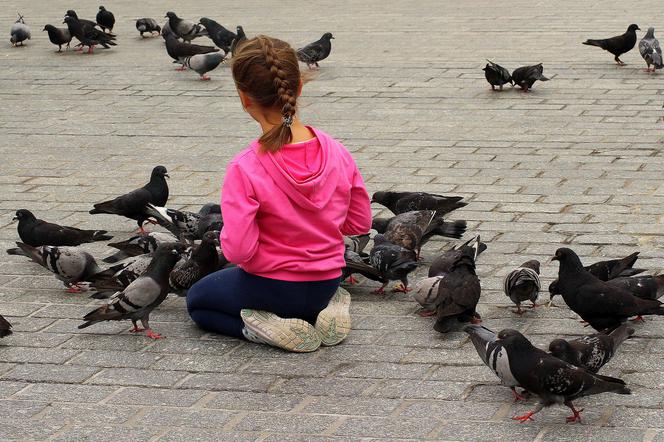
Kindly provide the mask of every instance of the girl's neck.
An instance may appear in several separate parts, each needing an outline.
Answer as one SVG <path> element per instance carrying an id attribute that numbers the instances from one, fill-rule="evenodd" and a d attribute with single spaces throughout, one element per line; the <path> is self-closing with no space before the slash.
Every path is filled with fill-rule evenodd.
<path id="1" fill-rule="evenodd" d="M 292 138 L 291 143 L 300 143 L 311 139 L 315 137 L 315 134 L 306 126 L 301 122 L 297 116 L 293 120 L 291 127 Z M 275 125 L 270 123 L 265 119 L 261 119 L 259 122 L 263 133 L 266 133 L 272 129 Z"/>

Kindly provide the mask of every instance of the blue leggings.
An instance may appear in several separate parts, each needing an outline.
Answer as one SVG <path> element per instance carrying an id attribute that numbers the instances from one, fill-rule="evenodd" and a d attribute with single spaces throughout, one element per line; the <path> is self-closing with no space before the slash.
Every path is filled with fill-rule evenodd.
<path id="1" fill-rule="evenodd" d="M 240 316 L 240 310 L 248 308 L 272 312 L 283 318 L 299 318 L 314 324 L 319 312 L 324 309 L 339 286 L 340 277 L 329 280 L 306 282 L 294 282 L 265 278 L 248 273 L 237 266 L 215 272 L 205 277 L 193 285 L 189 290 L 186 297 L 188 311 L 191 317 L 198 326 L 205 330 L 243 339 L 242 330 L 244 324 Z"/>

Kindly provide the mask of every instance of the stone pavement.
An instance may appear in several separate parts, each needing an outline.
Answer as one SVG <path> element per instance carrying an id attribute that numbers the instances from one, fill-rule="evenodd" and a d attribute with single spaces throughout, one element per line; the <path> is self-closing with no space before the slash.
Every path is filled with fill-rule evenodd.
<path id="1" fill-rule="evenodd" d="M 11 48 L 7 37 L 0 45 L 3 67 L 0 77 L 0 244 L 4 250 L 18 238 L 12 212 L 24 207 L 49 220 L 127 235 L 136 225 L 116 217 L 86 214 L 92 204 L 144 183 L 153 165 L 164 164 L 171 172 L 172 207 L 192 209 L 217 198 L 226 162 L 258 133 L 256 126 L 240 108 L 227 66 L 212 72 L 212 82 L 197 82 L 195 74 L 175 72 L 159 38 L 140 40 L 132 22 L 139 16 L 162 17 L 168 8 L 189 19 L 209 15 L 226 25 L 243 24 L 248 34 L 267 33 L 301 46 L 328 31 L 334 32 L 333 52 L 301 98 L 301 117 L 344 141 L 359 163 L 370 191 L 389 188 L 440 192 L 465 196 L 470 204 L 452 217 L 469 221 L 469 232 L 480 234 L 490 247 L 478 264 L 484 292 L 479 309 L 489 328 L 515 327 L 543 346 L 554 337 L 587 333 L 567 307 L 538 309 L 518 318 L 511 313 L 501 289 L 502 275 L 528 258 L 543 261 L 546 286 L 558 269 L 548 260 L 560 244 L 571 245 L 586 261 L 641 251 L 640 266 L 657 271 L 664 266 L 661 226 L 664 197 L 661 108 L 664 97 L 662 74 L 648 75 L 636 50 L 622 57 L 630 65 L 616 69 L 609 54 L 580 44 L 585 38 L 621 34 L 630 22 L 657 27 L 662 4 L 653 0 L 612 2 L 514 2 L 364 1 L 185 1 L 174 2 L 117 0 L 106 6 L 117 16 L 118 47 L 92 55 L 56 54 L 41 29 L 45 23 L 59 24 L 72 3 L 61 1 L 15 3 L 1 0 L 0 21 L 6 34 L 19 9 L 34 32 L 26 48 Z M 0 440 L 348 440 L 367 439 L 664 441 L 664 319 L 648 319 L 603 372 L 624 378 L 635 392 L 632 396 L 602 395 L 577 401 L 585 410 L 583 424 L 564 424 L 568 410 L 556 405 L 524 425 L 509 419 L 534 404 L 513 406 L 510 394 L 481 362 L 463 333 L 436 334 L 430 319 L 414 316 L 417 305 L 406 296 L 371 296 L 371 282 L 352 288 L 354 330 L 345 344 L 306 355 L 296 355 L 201 332 L 190 321 L 181 298 L 168 299 L 154 314 L 152 324 L 168 338 L 156 342 L 128 334 L 128 323 L 102 324 L 78 331 L 81 316 L 99 303 L 81 295 L 68 295 L 50 274 L 23 259 L 0 255 L 0 312 L 14 324 L 15 334 L 0 341 Z M 536 83 L 533 93 L 491 92 L 480 71 L 486 57 L 511 67 L 543 61 L 549 83 Z M 82 17 L 93 18 L 98 3 L 80 2 L 74 6 Z M 431 242 L 424 251 L 427 260 L 452 243 Z M 110 251 L 104 244 L 85 247 L 100 257 Z"/>

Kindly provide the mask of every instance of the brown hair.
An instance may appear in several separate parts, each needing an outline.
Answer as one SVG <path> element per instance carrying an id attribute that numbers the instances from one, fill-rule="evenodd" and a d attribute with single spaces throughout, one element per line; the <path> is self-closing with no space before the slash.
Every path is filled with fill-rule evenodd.
<path id="1" fill-rule="evenodd" d="M 242 42 L 233 58 L 232 65 L 232 73 L 237 88 L 250 96 L 260 107 L 280 109 L 283 121 L 261 136 L 259 142 L 263 151 L 275 152 L 292 140 L 291 124 L 296 112 L 297 93 L 301 80 L 298 62 L 294 49 L 287 43 L 281 40 L 263 35 L 259 35 L 254 38 Z"/>

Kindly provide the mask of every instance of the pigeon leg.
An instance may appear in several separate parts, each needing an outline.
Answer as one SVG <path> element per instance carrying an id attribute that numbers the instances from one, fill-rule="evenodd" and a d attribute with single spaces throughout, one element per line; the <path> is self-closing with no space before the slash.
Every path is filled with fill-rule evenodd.
<path id="1" fill-rule="evenodd" d="M 402 282 L 401 283 L 401 284 L 394 287 L 392 291 L 394 292 L 407 293 L 413 289 L 409 288 L 408 288 L 406 284 Z"/>
<path id="2" fill-rule="evenodd" d="M 422 317 L 430 317 L 435 316 L 436 313 L 435 310 L 421 309 L 417 314 Z"/>
<path id="3" fill-rule="evenodd" d="M 579 421 L 580 423 L 581 419 L 580 413 L 584 410 L 582 409 L 576 410 L 571 401 L 567 401 L 563 403 L 572 410 L 573 414 L 574 415 L 566 417 L 566 422 L 570 423 L 578 421 Z"/>
<path id="4" fill-rule="evenodd" d="M 538 304 L 534 301 L 530 301 L 532 302 L 532 306 L 529 308 L 534 309 L 536 308 L 540 305 Z"/>
<path id="5" fill-rule="evenodd" d="M 200 76 L 200 80 L 205 81 L 212 79 L 208 76 L 204 74 Z"/>
<path id="6" fill-rule="evenodd" d="M 352 285 L 354 284 L 358 284 L 359 282 L 355 277 L 351 275 L 346 280 L 347 283 Z"/>
<path id="7" fill-rule="evenodd" d="M 616 55 L 614 59 L 619 66 L 624 66 L 627 64 L 625 63 L 619 59 L 620 58 Z"/>
<path id="8" fill-rule="evenodd" d="M 643 316 L 639 315 L 630 321 L 635 322 L 641 322 L 645 323 L 646 322 Z"/>
<path id="9" fill-rule="evenodd" d="M 512 312 L 518 315 L 522 315 L 524 312 L 521 308 L 520 304 L 521 303 L 517 304 L 517 310 Z"/>
<path id="10" fill-rule="evenodd" d="M 90 45 L 89 48 L 88 52 L 86 53 L 91 54 L 95 53 L 93 52 L 94 48 L 94 45 Z"/>
<path id="11" fill-rule="evenodd" d="M 164 336 L 154 332 L 150 327 L 148 322 L 148 318 L 142 318 L 141 320 L 141 324 L 142 324 L 146 332 L 147 337 L 155 340 L 164 338 Z"/>
<path id="12" fill-rule="evenodd" d="M 513 420 L 517 420 L 521 423 L 525 423 L 529 420 L 533 420 L 532 416 L 540 411 L 543 407 L 544 406 L 539 403 L 538 403 L 535 409 L 536 410 L 530 411 L 524 415 L 520 416 L 516 416 L 512 417 Z"/>
<path id="13" fill-rule="evenodd" d="M 376 294 L 383 295 L 385 292 L 385 290 L 384 290 L 388 283 L 386 282 L 379 288 L 371 292 L 371 293 Z"/>
<path id="14" fill-rule="evenodd" d="M 185 65 L 183 65 L 175 69 L 177 71 L 185 71 L 187 69 Z"/>
<path id="15" fill-rule="evenodd" d="M 137 323 L 136 321 L 132 319 L 132 322 L 134 326 L 134 328 L 129 330 L 130 333 L 136 333 L 144 331 L 144 329 L 143 328 L 139 328 Z"/>
<path id="16" fill-rule="evenodd" d="M 80 293 L 83 291 L 81 287 L 80 287 L 76 284 L 72 284 L 74 285 L 70 285 L 66 292 L 69 293 L 75 294 L 76 293 Z"/>
<path id="17" fill-rule="evenodd" d="M 75 50 L 76 52 L 80 52 L 83 51 L 83 47 L 82 45 L 80 46 L 76 49 Z"/>
<path id="18" fill-rule="evenodd" d="M 492 91 L 495 91 L 495 85 L 491 84 Z"/>
<path id="19" fill-rule="evenodd" d="M 478 316 L 474 316 L 470 319 L 470 323 L 473 324 L 478 325 L 476 324 L 481 324 L 482 322 L 481 318 L 477 317 Z"/>
<path id="20" fill-rule="evenodd" d="M 510 387 L 514 398 L 514 402 L 522 401 L 526 402 L 527 400 L 527 398 L 523 395 L 517 392 L 516 388 L 514 387 Z"/>

